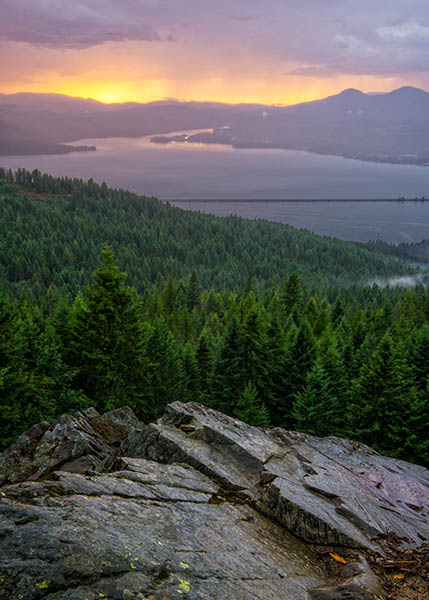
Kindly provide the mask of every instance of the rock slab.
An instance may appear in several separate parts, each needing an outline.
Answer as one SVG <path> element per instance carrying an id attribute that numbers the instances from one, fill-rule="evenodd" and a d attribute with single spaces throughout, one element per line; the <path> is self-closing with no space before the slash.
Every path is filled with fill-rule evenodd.
<path id="1" fill-rule="evenodd" d="M 188 464 L 220 482 L 225 488 L 251 500 L 300 539 L 310 543 L 380 550 L 375 538 L 390 531 L 401 538 L 407 538 L 411 545 L 420 545 L 423 538 L 429 539 L 429 471 L 420 466 L 382 456 L 367 446 L 348 440 L 333 437 L 321 438 L 280 429 L 265 430 L 252 427 L 198 404 L 190 403 L 185 405 L 177 402 L 168 406 L 165 415 L 155 424 L 148 425 L 143 432 L 134 431 L 124 443 L 120 451 L 130 456 L 140 456 L 163 462 L 179 462 Z"/>
<path id="2" fill-rule="evenodd" d="M 338 438 L 320 439 L 294 432 L 254 428 L 198 404 L 173 403 L 157 423 L 143 426 L 127 408 L 101 415 L 92 410 L 32 428 L 0 457 L 0 600 L 130 600 L 134 599 L 287 600 L 381 600 L 385 597 L 376 578 L 363 557 L 347 561 L 340 578 L 329 576 L 312 548 L 314 544 L 383 552 L 376 537 L 389 531 L 407 539 L 410 547 L 416 546 L 429 534 L 427 521 L 429 478 L 426 469 L 377 455 L 372 449 Z"/>

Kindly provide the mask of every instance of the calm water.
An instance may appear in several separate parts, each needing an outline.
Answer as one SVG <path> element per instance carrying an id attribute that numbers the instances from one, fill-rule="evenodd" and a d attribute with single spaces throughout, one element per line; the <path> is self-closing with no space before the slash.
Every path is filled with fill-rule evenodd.
<path id="1" fill-rule="evenodd" d="M 110 186 L 123 188 L 169 201 L 185 199 L 294 199 L 313 198 L 324 199 L 422 197 L 429 197 L 429 168 L 368 163 L 295 151 L 273 150 L 236 150 L 226 146 L 173 144 L 169 145 L 151 144 L 148 138 L 110 138 L 85 140 L 78 142 L 97 146 L 98 152 L 48 156 L 0 157 L 0 166 L 14 169 L 21 167 L 31 170 L 35 168 L 59 176 L 74 176 L 106 183 Z M 379 238 L 394 242 L 417 241 L 429 237 L 429 203 L 312 203 L 308 204 L 296 203 L 210 203 L 192 204 L 179 202 L 181 206 L 219 215 L 235 214 L 250 218 L 262 218 L 278 221 L 343 239 L 364 241 Z"/>
<path id="2" fill-rule="evenodd" d="M 320 202 L 310 203 L 288 202 L 261 202 L 255 203 L 235 202 L 186 202 L 182 201 L 173 203 L 182 208 L 198 210 L 219 216 L 238 215 L 247 218 L 260 218 L 291 225 L 297 228 L 307 229 L 316 233 L 350 241 L 367 241 L 381 239 L 394 243 L 419 241 L 429 237 L 429 203 L 414 202 L 410 203 L 384 202 Z"/>

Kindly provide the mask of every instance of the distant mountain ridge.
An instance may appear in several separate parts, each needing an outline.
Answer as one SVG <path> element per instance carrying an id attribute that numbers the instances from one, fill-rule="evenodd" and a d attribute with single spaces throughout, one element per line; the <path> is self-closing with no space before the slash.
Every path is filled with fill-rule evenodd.
<path id="1" fill-rule="evenodd" d="M 46 150 L 51 143 L 51 153 L 65 150 L 54 146 L 86 138 L 111 137 L 138 137 L 146 135 L 163 135 L 182 130 L 213 129 L 213 132 L 189 137 L 188 142 L 226 143 L 238 147 L 263 147 L 294 149 L 375 161 L 416 164 L 429 164 L 429 93 L 417 88 L 406 86 L 385 94 L 367 94 L 355 89 L 347 89 L 335 95 L 319 100 L 286 106 L 268 106 L 257 104 L 230 105 L 212 102 L 188 102 L 166 100 L 141 104 L 133 102 L 107 104 L 94 100 L 54 94 L 39 94 L 23 93 L 8 95 L 0 94 L 0 155 L 7 155 L 14 144 L 17 154 L 39 153 L 36 146 Z M 163 141 L 171 141 L 167 136 Z"/>

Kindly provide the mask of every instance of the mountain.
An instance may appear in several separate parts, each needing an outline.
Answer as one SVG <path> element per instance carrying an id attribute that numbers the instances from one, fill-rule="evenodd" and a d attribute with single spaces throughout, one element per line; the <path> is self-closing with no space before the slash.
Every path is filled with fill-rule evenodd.
<path id="1" fill-rule="evenodd" d="M 31 131 L 25 131 L 6 122 L 0 120 L 0 154 L 8 155 L 12 156 L 17 155 L 19 156 L 31 154 L 63 154 L 80 151 L 95 151 L 95 146 L 73 145 L 62 144 L 47 140 Z"/>
<path id="2" fill-rule="evenodd" d="M 79 151 L 95 150 L 95 147 L 81 146 L 75 146 L 59 143 L 51 133 L 49 124 L 44 121 L 46 109 L 40 108 L 21 108 L 27 106 L 29 100 L 27 95 L 20 99 L 23 103 L 22 107 L 19 101 L 15 104 L 4 100 L 12 98 L 0 94 L 0 155 L 50 154 L 62 154 Z M 63 105 L 68 114 L 68 109 Z M 32 101 L 32 105 L 37 103 Z"/>
<path id="3" fill-rule="evenodd" d="M 263 107 L 255 105 L 232 106 L 214 103 L 206 103 L 167 101 L 154 102 L 146 104 L 129 103 L 119 104 L 105 104 L 95 101 L 58 95 L 34 94 L 17 94 L 12 96 L 0 95 L 0 119 L 13 130 L 19 128 L 26 132 L 25 136 L 19 133 L 13 139 L 20 143 L 25 139 L 56 143 L 73 142 L 80 139 L 103 137 L 137 137 L 152 134 L 162 134 L 181 130 L 220 127 L 227 123 L 233 123 L 238 116 L 261 114 Z M 9 148 L 0 137 L 0 155 L 7 155 Z M 21 154 L 28 154 L 24 147 Z"/>
<path id="4" fill-rule="evenodd" d="M 201 405 L 174 402 L 157 423 L 144 426 L 126 406 L 100 416 L 95 409 L 61 417 L 50 426 L 47 422 L 34 425 L 0 456 L 0 512 L 2 516 L 0 543 L 1 599 L 20 598 L 65 600 L 163 598 L 262 600 L 375 600 L 425 597 L 428 523 L 424 516 L 429 508 L 427 494 L 428 470 L 379 455 L 369 448 L 341 438 L 320 438 L 279 429 L 271 431 L 253 427 Z"/>
<path id="5" fill-rule="evenodd" d="M 358 90 L 350 89 L 324 99 L 290 106 L 230 105 L 215 103 L 164 101 L 141 104 L 136 103 L 104 104 L 93 100 L 46 94 L 28 94 L 0 95 L 0 120 L 11 128 L 22 128 L 26 133 L 25 137 L 17 134 L 21 150 L 26 139 L 45 143 L 64 143 L 86 138 L 109 137 L 134 137 L 194 129 L 213 129 L 215 131 L 188 137 L 188 142 L 226 143 L 238 147 L 271 147 L 302 150 L 368 160 L 397 163 L 424 164 L 429 162 L 429 93 L 413 87 L 403 87 L 390 93 L 377 95 L 366 94 Z M 9 146 L 1 139 L 0 154 L 7 155 Z M 156 141 L 169 142 L 171 138 L 167 137 Z"/>
<path id="6" fill-rule="evenodd" d="M 217 143 L 228 143 L 236 147 L 268 147 L 303 150 L 323 154 L 329 154 L 364 160 L 395 163 L 424 164 L 429 163 L 429 94 L 416 88 L 404 87 L 387 94 L 373 96 L 351 89 L 325 99 L 281 108 L 267 108 L 262 118 L 243 117 L 221 132 L 200 135 L 196 138 L 190 137 L 188 141 L 203 141 Z"/>

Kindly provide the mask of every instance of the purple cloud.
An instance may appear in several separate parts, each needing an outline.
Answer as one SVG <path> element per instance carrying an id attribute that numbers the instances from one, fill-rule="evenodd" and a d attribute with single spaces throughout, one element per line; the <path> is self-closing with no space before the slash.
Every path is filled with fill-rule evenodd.
<path id="1" fill-rule="evenodd" d="M 134 7 L 136 2 L 114 2 L 107 0 L 74 0 L 70 2 L 61 0 L 1 0 L 0 38 L 10 41 L 23 42 L 43 46 L 48 48 L 83 49 L 110 41 L 129 41 L 134 40 L 157 41 L 161 39 L 159 35 L 143 16 L 127 10 L 127 4 Z"/>
<path id="2" fill-rule="evenodd" d="M 39 45 L 47 48 L 84 49 L 110 41 L 176 41 L 193 59 L 206 73 L 208 64 L 214 70 L 219 65 L 223 72 L 233 68 L 239 57 L 241 73 L 249 64 L 249 73 L 257 67 L 296 77 L 327 77 L 338 74 L 385 76 L 427 72 L 429 68 L 429 8 L 427 0 L 359 0 L 274 0 L 215 0 L 50 0 L 0 0 L 0 39 Z"/>

